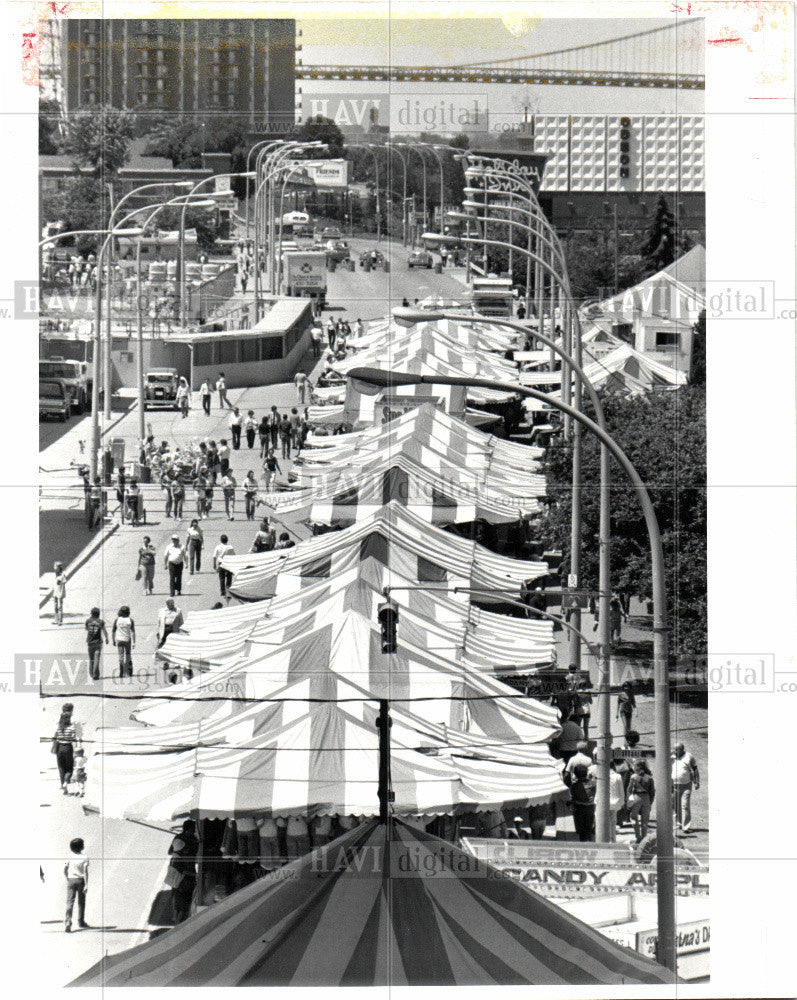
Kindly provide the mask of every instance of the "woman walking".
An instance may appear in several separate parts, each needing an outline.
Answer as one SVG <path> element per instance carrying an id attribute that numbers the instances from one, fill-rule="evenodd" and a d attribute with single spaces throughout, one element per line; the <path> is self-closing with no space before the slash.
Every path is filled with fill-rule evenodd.
<path id="1" fill-rule="evenodd" d="M 63 624 L 64 603 L 66 594 L 66 577 L 64 573 L 62 562 L 55 562 L 54 569 L 55 578 L 53 591 L 54 609 L 54 623 L 59 626 Z"/>
<path id="2" fill-rule="evenodd" d="M 136 479 L 132 478 L 129 483 L 127 491 L 127 505 L 132 526 L 138 526 L 140 522 L 140 489 Z"/>
<path id="3" fill-rule="evenodd" d="M 653 778 L 644 759 L 637 759 L 634 764 L 634 771 L 629 779 L 627 801 L 631 820 L 634 826 L 636 842 L 640 843 L 647 833 L 652 804 L 655 796 L 655 787 Z"/>
<path id="4" fill-rule="evenodd" d="M 120 678 L 133 676 L 132 651 L 135 645 L 135 625 L 130 613 L 130 608 L 125 605 L 120 607 L 119 611 L 112 628 L 112 643 L 117 647 L 119 660 L 119 674 Z"/>
<path id="5" fill-rule="evenodd" d="M 270 439 L 270 434 L 269 421 L 267 415 L 263 415 L 258 426 L 258 434 L 260 446 L 260 455 L 261 459 L 265 459 L 268 451 Z"/>
<path id="6" fill-rule="evenodd" d="M 222 484 L 226 513 L 229 520 L 234 520 L 235 502 L 235 493 L 237 484 L 231 470 L 228 469 L 223 475 Z"/>
<path id="7" fill-rule="evenodd" d="M 254 520 L 257 499 L 258 485 L 253 470 L 249 470 L 243 483 L 243 487 L 245 500 L 245 509 L 247 520 Z"/>
<path id="8" fill-rule="evenodd" d="M 73 721 L 72 715 L 74 707 L 72 703 L 67 703 L 63 706 L 53 739 L 51 751 L 56 757 L 62 793 L 68 795 L 68 785 L 71 780 L 74 767 L 74 749 L 79 740 L 78 726 Z"/>
<path id="9" fill-rule="evenodd" d="M 186 546 L 189 562 L 189 570 L 191 575 L 201 571 L 201 556 L 204 540 L 202 530 L 196 518 L 191 521 L 187 534 Z"/>
<path id="10" fill-rule="evenodd" d="M 617 717 L 622 719 L 625 735 L 632 729 L 632 718 L 636 705 L 631 683 L 627 680 L 623 685 L 618 697 L 618 702 Z"/>
<path id="11" fill-rule="evenodd" d="M 154 575 L 156 555 L 156 549 L 152 544 L 149 536 L 144 536 L 142 545 L 139 550 L 138 557 L 138 565 L 137 578 L 143 578 L 143 589 L 145 595 L 152 595 L 154 586 Z"/>

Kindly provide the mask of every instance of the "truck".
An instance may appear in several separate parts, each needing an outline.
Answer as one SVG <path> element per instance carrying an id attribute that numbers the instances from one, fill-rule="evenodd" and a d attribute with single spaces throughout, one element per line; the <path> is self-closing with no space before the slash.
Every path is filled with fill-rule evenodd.
<path id="1" fill-rule="evenodd" d="M 55 416 L 62 422 L 66 421 L 71 411 L 72 399 L 72 393 L 70 388 L 63 379 L 55 378 L 39 378 L 39 417 Z"/>
<path id="2" fill-rule="evenodd" d="M 88 363 L 56 356 L 52 356 L 48 359 L 39 361 L 39 379 L 57 379 L 63 381 L 70 390 L 71 398 L 71 407 L 78 413 L 83 413 L 88 407 L 91 396 L 91 382 L 88 372 Z"/>
<path id="3" fill-rule="evenodd" d="M 323 251 L 290 251 L 283 254 L 283 279 L 285 292 L 288 296 L 317 298 L 321 309 L 325 304 L 327 285 L 327 254 Z"/>
<path id="4" fill-rule="evenodd" d="M 177 391 L 179 378 L 176 368 L 157 368 L 147 372 L 145 378 L 145 399 L 144 410 L 163 409 L 171 409 L 178 410 Z"/>

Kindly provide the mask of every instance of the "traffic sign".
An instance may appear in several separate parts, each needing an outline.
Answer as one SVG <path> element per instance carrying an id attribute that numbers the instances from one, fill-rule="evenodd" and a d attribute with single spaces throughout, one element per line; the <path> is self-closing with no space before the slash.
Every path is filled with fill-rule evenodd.
<path id="1" fill-rule="evenodd" d="M 576 589 L 578 586 L 578 575 L 570 573 L 567 577 L 567 589 Z"/>
<path id="2" fill-rule="evenodd" d="M 583 609 L 588 609 L 590 604 L 591 592 L 587 590 L 563 589 L 562 594 L 562 610 Z"/>

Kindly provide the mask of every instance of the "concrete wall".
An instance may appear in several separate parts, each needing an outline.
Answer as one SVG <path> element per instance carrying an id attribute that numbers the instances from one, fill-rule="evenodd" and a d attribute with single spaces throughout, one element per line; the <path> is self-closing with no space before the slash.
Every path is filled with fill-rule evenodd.
<path id="1" fill-rule="evenodd" d="M 311 348 L 309 325 L 292 350 L 285 358 L 266 361 L 234 363 L 224 363 L 223 367 L 227 388 L 236 388 L 275 384 L 291 381 L 296 372 L 305 353 Z M 211 366 L 194 366 L 192 389 L 197 391 L 205 377 L 215 385 L 221 365 L 216 364 Z"/>
<path id="2" fill-rule="evenodd" d="M 190 369 L 190 350 L 186 344 L 171 342 L 167 339 L 144 339 L 144 371 L 162 367 L 173 367 L 182 375 L 189 379 Z M 122 387 L 134 387 L 137 382 L 137 344 L 135 336 L 130 338 L 114 336 L 112 354 L 112 392 Z"/>

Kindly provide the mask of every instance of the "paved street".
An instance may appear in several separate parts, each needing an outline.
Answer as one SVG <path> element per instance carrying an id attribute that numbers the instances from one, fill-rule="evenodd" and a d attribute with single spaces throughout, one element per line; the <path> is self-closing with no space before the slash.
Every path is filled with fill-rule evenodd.
<path id="1" fill-rule="evenodd" d="M 45 686 L 43 709 L 41 756 L 41 807 L 46 819 L 41 823 L 39 849 L 46 880 L 42 888 L 42 924 L 48 936 L 48 982 L 61 986 L 108 952 L 115 953 L 148 937 L 156 925 L 149 925 L 150 907 L 163 879 L 170 833 L 133 823 L 83 814 L 79 797 L 61 795 L 49 741 L 64 700 L 57 681 Z M 157 486 L 144 487 L 147 524 L 138 528 L 118 523 L 114 490 L 109 491 L 111 515 L 103 529 L 104 541 L 68 580 L 64 626 L 53 625 L 51 600 L 42 609 L 39 649 L 63 659 L 85 661 L 84 622 L 93 604 L 100 606 L 109 630 L 121 604 L 129 604 L 137 629 L 133 682 L 120 683 L 113 647 L 107 647 L 100 684 L 90 683 L 84 663 L 63 684 L 70 692 L 88 747 L 98 727 L 123 725 L 139 695 L 161 682 L 153 668 L 158 613 L 169 593 L 161 556 L 173 531 L 183 538 L 194 512 L 190 490 L 181 521 L 165 520 L 163 496 Z M 100 541 L 96 532 L 89 532 L 83 520 L 83 492 L 72 465 L 83 460 L 79 442 L 89 440 L 90 420 L 85 416 L 62 424 L 42 425 L 41 438 L 48 443 L 41 451 L 40 585 L 43 596 L 52 584 L 52 562 L 80 560 L 86 546 Z M 389 306 L 429 294 L 455 298 L 463 291 L 453 273 L 406 272 L 406 250 L 382 243 L 393 264 L 390 272 L 337 271 L 330 276 L 328 316 L 369 319 L 385 316 Z M 241 500 L 234 521 L 227 520 L 218 488 L 209 520 L 201 522 L 205 537 L 202 571 L 192 576 L 185 569 L 182 596 L 177 602 L 183 612 L 212 607 L 219 599 L 218 578 L 211 565 L 212 550 L 225 532 L 237 552 L 249 551 L 258 523 L 246 521 Z M 70 838 L 83 836 L 92 865 L 86 917 L 92 930 L 63 934 L 64 887 L 62 869 Z M 149 412 L 146 419 L 157 439 L 184 446 L 194 439 L 229 437 L 228 412 L 220 410 L 215 394 L 210 417 L 203 415 L 197 395 L 187 419 L 168 411 Z M 230 401 L 244 412 L 253 408 L 258 418 L 275 403 L 283 413 L 299 403 L 293 383 L 229 391 Z M 135 579 L 138 548 L 147 533 L 158 550 L 154 595 L 145 597 Z M 123 439 L 127 456 L 137 451 L 138 415 L 135 407 L 126 414 L 115 414 L 104 439 Z M 231 466 L 240 485 L 250 467 L 262 479 L 258 445 L 250 452 L 244 439 L 241 450 L 232 452 Z M 294 537 L 309 537 L 307 526 L 285 522 Z M 292 463 L 281 459 L 280 481 L 286 481 Z M 308 354 L 302 367 L 312 373 L 316 361 Z M 353 254 L 369 243 L 354 239 Z"/>

